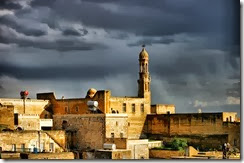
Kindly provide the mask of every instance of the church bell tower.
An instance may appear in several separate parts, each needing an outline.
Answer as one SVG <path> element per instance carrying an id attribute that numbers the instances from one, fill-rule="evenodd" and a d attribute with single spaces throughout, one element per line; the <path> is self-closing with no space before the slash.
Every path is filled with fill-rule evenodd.
<path id="1" fill-rule="evenodd" d="M 145 48 L 145 45 L 141 46 L 143 47 L 142 50 L 139 55 L 139 72 L 138 89 L 138 97 L 145 98 L 146 98 L 151 101 L 151 93 L 150 88 L 151 78 L 148 70 L 149 56 Z"/>

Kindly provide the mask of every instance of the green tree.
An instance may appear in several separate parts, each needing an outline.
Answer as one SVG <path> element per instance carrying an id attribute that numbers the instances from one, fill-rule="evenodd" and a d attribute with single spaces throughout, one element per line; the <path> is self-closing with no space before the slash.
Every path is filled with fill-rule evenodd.
<path id="1" fill-rule="evenodd" d="M 187 140 L 186 139 L 174 138 L 172 142 L 171 143 L 171 148 L 175 150 L 184 150 L 184 148 L 188 146 L 187 144 Z"/>

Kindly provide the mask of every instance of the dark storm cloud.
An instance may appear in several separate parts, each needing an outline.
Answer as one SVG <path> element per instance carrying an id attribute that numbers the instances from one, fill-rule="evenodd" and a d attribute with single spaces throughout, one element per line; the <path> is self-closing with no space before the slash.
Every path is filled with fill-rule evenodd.
<path id="1" fill-rule="evenodd" d="M 28 40 L 25 41 L 21 40 L 20 40 L 16 43 L 21 47 L 31 47 L 43 49 L 50 50 L 64 51 L 68 51 L 85 50 L 103 49 L 107 47 L 106 46 L 98 43 L 88 43 L 84 41 L 74 40 L 67 40 L 59 39 L 54 42 L 50 42 L 44 41 L 33 42 Z"/>
<path id="2" fill-rule="evenodd" d="M 174 1 L 170 0 L 156 1 L 143 1 L 139 0 L 129 1 L 125 0 L 115 1 L 74 1 L 70 2 L 62 1 L 48 1 L 36 0 L 31 4 L 34 6 L 46 6 L 50 7 L 59 15 L 64 19 L 79 20 L 86 25 L 96 27 L 107 29 L 114 29 L 128 31 L 140 35 L 151 35 L 153 36 L 175 34 L 185 32 L 197 32 L 220 33 L 222 34 L 227 32 L 231 35 L 240 29 L 239 26 L 239 22 L 237 18 L 239 16 L 240 6 L 239 2 L 224 0 L 206 1 L 178 0 Z M 114 11 L 108 8 L 116 8 L 116 5 L 119 8 Z M 69 7 L 69 12 L 62 12 Z M 109 6 L 109 4 L 114 4 L 115 6 Z M 102 7 L 101 4 L 108 7 Z"/>
<path id="3" fill-rule="evenodd" d="M 121 65 L 120 67 L 119 65 L 115 66 L 106 64 L 101 66 L 95 65 L 97 64 L 89 65 L 81 65 L 83 64 L 75 66 L 69 67 L 60 66 L 38 67 L 39 68 L 31 67 L 20 67 L 12 65 L 0 65 L 0 76 L 5 75 L 13 77 L 20 79 L 29 79 L 27 80 L 34 79 L 67 79 L 74 80 L 78 79 L 89 80 L 94 80 L 102 78 L 111 74 L 121 74 L 125 73 L 130 72 L 130 67 Z"/>
<path id="4" fill-rule="evenodd" d="M 163 76 L 168 79 L 172 78 L 174 81 L 176 76 L 178 78 L 183 80 L 185 75 L 193 75 L 197 77 L 201 77 L 212 74 L 213 75 L 217 73 L 218 60 L 215 57 L 211 56 L 200 55 L 190 56 L 185 55 L 175 59 L 173 62 L 166 62 L 162 63 L 159 61 L 155 60 L 156 58 L 151 59 L 151 62 L 155 63 L 149 66 L 151 66 L 151 70 L 156 74 L 160 76 Z"/>
<path id="5" fill-rule="evenodd" d="M 17 83 L 35 81 L 35 88 L 46 80 L 51 90 L 56 91 L 68 92 L 64 87 L 60 88 L 55 80 L 69 81 L 69 85 L 83 81 L 97 85 L 106 85 L 107 80 L 112 80 L 105 88 L 112 89 L 114 94 L 127 95 L 125 87 L 136 92 L 136 81 L 138 77 L 138 58 L 134 57 L 140 49 L 141 44 L 147 44 L 150 57 L 150 74 L 152 78 L 152 95 L 153 103 L 176 103 L 177 112 L 192 110 L 196 111 L 196 107 L 192 106 L 188 103 L 196 100 L 203 101 L 219 100 L 228 96 L 238 97 L 238 87 L 234 87 L 228 78 L 232 78 L 236 81 L 240 79 L 240 60 L 239 13 L 240 7 L 238 2 L 223 0 L 206 1 L 186 0 L 116 0 L 74 0 L 70 1 L 62 0 L 32 0 L 30 6 L 14 11 L 12 16 L 6 14 L 0 18 L 0 51 L 4 50 L 0 63 L 0 77 L 5 76 L 9 77 Z M 3 82 L 7 93 L 11 87 L 7 79 Z M 127 78 L 122 77 L 118 78 L 121 74 L 128 74 Z M 74 88 L 80 90 L 78 83 Z M 91 51 L 79 52 L 83 50 Z M 125 84 L 127 79 L 129 84 Z"/>
<path id="6" fill-rule="evenodd" d="M 67 29 L 63 31 L 63 35 L 67 36 L 71 35 L 72 36 L 81 36 L 81 35 L 77 30 L 73 29 Z"/>
<path id="7" fill-rule="evenodd" d="M 0 84 L 0 91 L 4 90 L 4 89 L 1 83 Z"/>
<path id="8" fill-rule="evenodd" d="M 240 82 L 236 82 L 238 83 L 234 83 L 232 87 L 226 90 L 226 94 L 227 96 L 236 97 L 240 97 L 241 93 L 241 86 Z"/>
<path id="9" fill-rule="evenodd" d="M 68 36 L 84 36 L 88 34 L 88 31 L 85 29 L 79 29 L 79 31 L 75 29 L 65 29 L 64 31 L 63 29 L 63 33 L 62 31 L 63 35 Z"/>
<path id="10" fill-rule="evenodd" d="M 28 36 L 37 36 L 35 37 L 46 35 L 47 33 L 48 32 L 43 29 L 36 29 L 30 26 L 26 26 L 26 24 L 21 24 L 17 21 L 18 19 L 18 18 L 12 15 L 5 15 L 1 17 L 0 18 L 0 23 L 5 25 L 15 30 L 20 33 L 24 34 Z"/>
<path id="11" fill-rule="evenodd" d="M 80 33 L 81 32 L 83 33 L 80 35 L 84 36 L 88 34 L 88 30 L 83 28 L 84 29 L 79 29 Z"/>
<path id="12" fill-rule="evenodd" d="M 148 39 L 143 39 L 138 41 L 134 43 L 130 43 L 126 45 L 131 46 L 138 46 L 136 47 L 143 45 L 143 44 L 147 45 L 152 46 L 152 44 L 169 44 L 175 42 L 175 40 L 171 38 L 162 38 L 157 40 L 152 38 L 146 38 Z"/>
<path id="13" fill-rule="evenodd" d="M 22 7 L 18 2 L 17 0 L 1 0 L 0 3 L 0 9 L 6 9 L 10 10 L 21 9 Z"/>
<path id="14" fill-rule="evenodd" d="M 48 6 L 52 7 L 55 2 L 55 0 L 34 0 L 32 1 L 31 2 L 31 6 L 35 7 L 44 6 Z"/>
<path id="15" fill-rule="evenodd" d="M 107 46 L 100 43 L 91 43 L 84 41 L 86 40 L 70 39 L 57 39 L 53 41 L 45 40 L 34 40 L 30 39 L 27 37 L 18 37 L 17 34 L 10 31 L 9 28 L 3 27 L 5 26 L 0 26 L 0 43 L 11 44 L 16 44 L 20 47 L 32 47 L 42 49 L 54 50 L 63 51 L 68 51 L 83 50 L 87 50 L 102 49 L 107 48 Z"/>

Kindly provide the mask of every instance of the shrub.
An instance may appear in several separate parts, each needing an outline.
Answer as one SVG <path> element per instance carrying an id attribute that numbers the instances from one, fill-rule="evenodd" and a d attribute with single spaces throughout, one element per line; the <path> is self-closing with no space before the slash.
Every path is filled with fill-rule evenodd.
<path id="1" fill-rule="evenodd" d="M 184 150 L 184 148 L 188 146 L 187 144 L 187 140 L 178 138 L 174 138 L 172 142 L 171 143 L 171 148 L 175 150 Z"/>
<path id="2" fill-rule="evenodd" d="M 152 149 L 163 150 L 184 150 L 184 148 L 188 146 L 187 141 L 186 139 L 175 138 L 170 142 L 163 142 L 162 146 L 160 147 L 156 147 Z"/>

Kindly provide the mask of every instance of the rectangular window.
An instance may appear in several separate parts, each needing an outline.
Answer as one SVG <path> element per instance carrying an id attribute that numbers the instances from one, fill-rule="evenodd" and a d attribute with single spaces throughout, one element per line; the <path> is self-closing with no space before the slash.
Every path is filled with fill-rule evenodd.
<path id="1" fill-rule="evenodd" d="M 43 149 L 42 147 L 43 150 L 41 151 L 45 151 L 45 142 L 42 143 Z"/>
<path id="2" fill-rule="evenodd" d="M 238 140 L 234 139 L 234 146 L 237 146 L 237 141 Z"/>
<path id="3" fill-rule="evenodd" d="M 123 109 L 122 109 L 125 114 L 126 112 L 126 103 L 123 103 Z"/>
<path id="4" fill-rule="evenodd" d="M 18 125 L 18 113 L 15 113 L 14 116 L 14 125 Z"/>
<path id="5" fill-rule="evenodd" d="M 12 151 L 14 151 L 15 153 L 16 149 L 16 144 L 12 144 Z"/>
<path id="6" fill-rule="evenodd" d="M 144 113 L 144 104 L 141 104 L 141 113 Z"/>
<path id="7" fill-rule="evenodd" d="M 45 142 L 42 142 L 40 145 L 40 152 L 44 152 L 45 150 Z"/>
<path id="8" fill-rule="evenodd" d="M 50 143 L 49 147 L 49 151 L 52 152 L 54 151 L 54 143 Z"/>
<path id="9" fill-rule="evenodd" d="M 132 113 L 135 113 L 135 104 L 132 104 Z"/>

